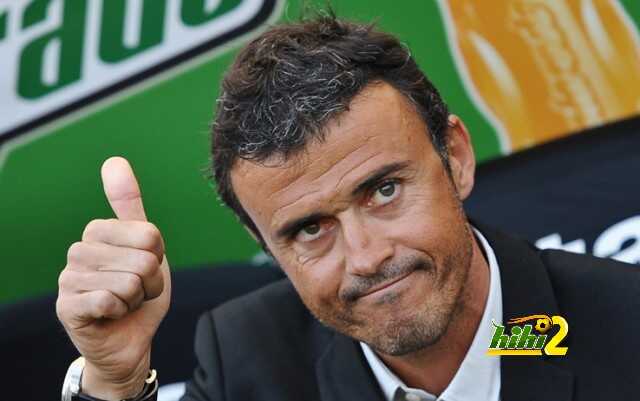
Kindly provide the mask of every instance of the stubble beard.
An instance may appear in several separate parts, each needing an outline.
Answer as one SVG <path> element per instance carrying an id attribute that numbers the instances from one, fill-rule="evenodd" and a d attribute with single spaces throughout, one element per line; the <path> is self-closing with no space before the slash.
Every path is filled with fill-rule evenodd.
<path id="1" fill-rule="evenodd" d="M 465 289 L 471 263 L 473 248 L 472 244 L 473 236 L 469 226 L 464 218 L 463 223 L 464 228 L 460 234 L 460 242 L 453 247 L 454 251 L 444 260 L 441 267 L 444 274 L 435 289 L 439 294 L 434 303 L 426 301 L 418 305 L 416 312 L 405 317 L 397 316 L 389 316 L 384 322 L 373 325 L 368 319 L 357 319 L 350 308 L 329 312 L 324 308 L 307 305 L 309 309 L 321 323 L 345 335 L 366 343 L 378 352 L 393 356 L 401 356 L 416 352 L 437 343 L 447 331 L 451 323 L 461 311 Z M 421 259 L 414 259 L 411 263 L 424 266 L 416 269 L 432 270 L 432 262 Z M 389 299 L 390 304 L 395 300 Z"/>
<path id="2" fill-rule="evenodd" d="M 472 258 L 465 256 L 473 250 L 469 248 L 464 257 L 458 257 L 449 258 L 444 264 L 451 275 L 449 283 L 460 283 L 456 286 L 446 286 L 439 288 L 440 294 L 439 298 L 441 302 L 431 304 L 426 302 L 417 306 L 418 310 L 410 316 L 404 319 L 397 319 L 392 317 L 385 322 L 382 330 L 372 329 L 367 337 L 361 339 L 377 351 L 392 356 L 401 356 L 417 352 L 438 343 L 445 334 L 453 321 L 461 311 L 464 291 Z"/>

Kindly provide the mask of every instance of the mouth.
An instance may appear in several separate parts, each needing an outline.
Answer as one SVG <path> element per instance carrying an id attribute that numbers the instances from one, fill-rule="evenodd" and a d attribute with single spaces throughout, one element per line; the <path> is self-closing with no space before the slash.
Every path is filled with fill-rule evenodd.
<path id="1" fill-rule="evenodd" d="M 391 290 L 391 287 L 394 287 L 415 272 L 415 269 L 406 273 L 372 288 L 360 297 L 363 298 L 372 295 L 381 293 L 386 290 Z"/>

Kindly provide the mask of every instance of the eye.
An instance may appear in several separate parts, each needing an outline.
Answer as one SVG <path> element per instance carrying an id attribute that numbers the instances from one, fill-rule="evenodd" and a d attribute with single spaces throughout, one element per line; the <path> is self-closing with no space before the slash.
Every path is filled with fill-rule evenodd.
<path id="1" fill-rule="evenodd" d="M 371 207 L 372 206 L 382 206 L 387 204 L 391 202 L 398 196 L 399 192 L 398 183 L 394 181 L 386 181 L 376 189 L 369 203 Z"/>
<path id="2" fill-rule="evenodd" d="M 296 235 L 296 240 L 300 242 L 309 242 L 313 241 L 323 235 L 326 229 L 321 223 L 311 223 L 302 228 Z"/>

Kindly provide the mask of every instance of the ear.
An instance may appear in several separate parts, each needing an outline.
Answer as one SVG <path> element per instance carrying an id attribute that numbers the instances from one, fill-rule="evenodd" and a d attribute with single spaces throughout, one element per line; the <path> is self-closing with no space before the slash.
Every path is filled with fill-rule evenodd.
<path id="1" fill-rule="evenodd" d="M 469 134 L 464 124 L 458 116 L 454 115 L 449 115 L 448 122 L 447 140 L 449 160 L 453 182 L 461 200 L 466 199 L 470 194 L 474 184 L 475 166 L 475 157 Z"/>

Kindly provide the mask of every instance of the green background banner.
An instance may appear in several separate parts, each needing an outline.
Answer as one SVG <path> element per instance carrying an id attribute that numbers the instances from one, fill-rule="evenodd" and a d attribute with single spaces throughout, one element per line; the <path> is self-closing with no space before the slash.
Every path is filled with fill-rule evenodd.
<path id="1" fill-rule="evenodd" d="M 99 173 L 101 163 L 111 155 L 125 156 L 133 166 L 141 186 L 148 217 L 163 231 L 169 262 L 175 268 L 251 258 L 259 249 L 229 211 L 222 207 L 207 177 L 209 164 L 209 126 L 221 76 L 240 47 L 270 23 L 296 20 L 300 11 L 299 1 L 274 2 L 262 26 L 227 41 L 223 38 L 211 49 L 166 69 L 146 81 L 140 77 L 137 82 L 89 104 L 50 122 L 3 139 L 0 152 L 0 269 L 0 303 L 55 290 L 59 273 L 65 264 L 66 250 L 72 242 L 79 240 L 84 227 L 91 219 L 113 217 L 102 191 Z M 438 2 L 430 0 L 410 1 L 332 0 L 333 6 L 339 16 L 360 21 L 376 20 L 382 29 L 394 33 L 411 48 L 413 56 L 441 92 L 453 112 L 461 116 L 472 134 L 477 157 L 481 162 L 504 154 L 495 128 L 472 99 L 456 64 Z M 121 30 L 125 1 L 114 1 L 114 6 L 102 10 L 101 18 L 86 19 L 87 7 L 68 7 L 76 1 L 66 0 L 64 19 L 77 25 L 64 27 L 68 39 L 62 41 L 60 56 L 73 58 L 79 24 L 98 22 L 107 29 Z M 0 6 L 0 69 L 21 63 L 38 63 L 36 39 L 20 42 L 22 53 L 9 50 L 18 28 L 10 29 L 13 9 Z M 171 1 L 143 2 L 141 32 L 136 52 L 143 53 L 172 39 L 156 24 L 164 18 L 158 5 L 176 3 Z M 0 99 L 15 97 L 35 97 L 31 102 L 40 101 L 37 84 L 40 73 L 32 70 L 29 82 L 0 80 Z M 92 54 L 85 49 L 82 57 L 101 57 L 102 68 L 117 64 L 131 48 L 103 40 Z M 640 17 L 640 1 L 620 0 L 620 4 L 637 27 Z M 183 21 L 197 22 L 203 2 L 185 2 L 187 11 L 182 10 Z M 73 66 L 74 60 L 65 70 L 60 69 L 59 80 L 73 81 L 87 72 Z M 241 2 L 222 0 L 219 15 L 230 12 Z M 0 119 L 10 118 L 15 111 L 4 100 L 0 107 Z M 45 1 L 41 7 L 42 14 L 50 2 Z M 154 63 L 160 64 L 168 59 L 159 57 Z M 480 4 L 500 3 L 489 1 Z"/>

